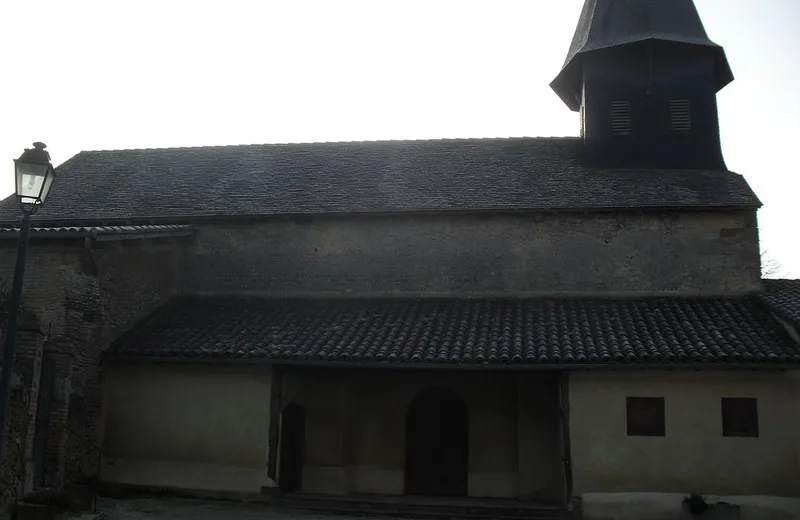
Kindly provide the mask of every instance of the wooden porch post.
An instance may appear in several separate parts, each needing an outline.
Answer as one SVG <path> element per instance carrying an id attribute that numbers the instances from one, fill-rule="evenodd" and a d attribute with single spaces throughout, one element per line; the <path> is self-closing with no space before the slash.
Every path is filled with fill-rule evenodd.
<path id="1" fill-rule="evenodd" d="M 559 375 L 559 400 L 562 431 L 563 453 L 562 457 L 564 465 L 566 494 L 567 501 L 573 498 L 573 482 L 572 463 L 570 433 L 569 380 L 568 372 L 564 371 Z"/>
<path id="2" fill-rule="evenodd" d="M 269 441 L 267 475 L 271 480 L 277 484 L 277 461 L 279 437 L 280 416 L 282 408 L 282 391 L 283 369 L 279 366 L 274 366 L 272 377 L 270 397 L 270 410 Z"/>

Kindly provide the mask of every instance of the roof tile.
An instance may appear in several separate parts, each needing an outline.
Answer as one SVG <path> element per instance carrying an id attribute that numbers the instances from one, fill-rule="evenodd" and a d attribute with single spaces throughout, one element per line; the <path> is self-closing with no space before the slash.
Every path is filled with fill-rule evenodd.
<path id="1" fill-rule="evenodd" d="M 760 206 L 759 201 L 742 176 L 726 171 L 647 170 L 604 170 L 584 167 L 581 162 L 582 143 L 578 138 L 508 138 L 294 144 L 82 152 L 62 165 L 47 203 L 34 217 L 37 222 L 58 225 L 92 222 L 149 222 L 153 220 L 224 216 L 263 216 L 287 214 L 325 214 L 424 211 L 521 211 L 643 209 L 698 209 Z M 0 221 L 14 223 L 19 219 L 18 205 L 13 197 L 0 202 Z"/>
<path id="2" fill-rule="evenodd" d="M 771 308 L 776 314 L 800 327 L 800 279 L 764 279 L 765 291 L 758 297 Z"/>
<path id="3" fill-rule="evenodd" d="M 275 360 L 279 361 L 411 364 L 518 365 L 596 365 L 681 363 L 770 364 L 800 363 L 800 347 L 789 338 L 755 298 L 751 298 L 543 299 L 496 300 L 488 299 L 408 299 L 276 300 L 252 298 L 227 298 L 179 297 L 168 303 L 114 343 L 110 352 L 112 356 Z"/>

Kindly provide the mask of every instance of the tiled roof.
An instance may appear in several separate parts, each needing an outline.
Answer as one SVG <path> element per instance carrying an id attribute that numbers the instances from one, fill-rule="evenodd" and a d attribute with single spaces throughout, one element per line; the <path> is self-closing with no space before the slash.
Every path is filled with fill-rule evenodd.
<path id="1" fill-rule="evenodd" d="M 792 322 L 796 325 L 800 327 L 800 279 L 764 279 L 765 291 L 758 296 L 777 314 L 783 318 Z"/>
<path id="2" fill-rule="evenodd" d="M 709 50 L 715 57 L 717 68 L 717 91 L 732 81 L 733 76 L 723 49 L 708 38 L 700 17 L 692 0 L 625 0 L 586 0 L 562 70 L 551 85 L 571 109 L 578 110 L 579 102 L 575 95 L 580 76 L 575 76 L 575 71 L 580 60 L 589 52 L 647 40 L 658 40 L 696 45 Z"/>
<path id="3" fill-rule="evenodd" d="M 135 226 L 72 226 L 50 227 L 32 227 L 31 232 L 31 238 L 49 239 L 78 238 L 92 237 L 100 241 L 109 240 L 190 236 L 194 234 L 195 228 L 190 225 L 137 225 Z M 16 239 L 20 231 L 19 227 L 0 227 L 0 240 Z"/>
<path id="4" fill-rule="evenodd" d="M 582 142 L 577 138 L 508 138 L 294 144 L 82 152 L 59 167 L 59 176 L 44 207 L 33 217 L 42 225 L 134 222 L 219 216 L 251 216 L 388 212 L 604 210 L 617 209 L 698 209 L 760 206 L 760 202 L 742 176 L 726 171 L 644 170 L 603 170 L 584 167 L 581 162 Z M 16 200 L 7 199 L 0 204 L 0 221 L 15 223 L 19 217 Z"/>
<path id="5" fill-rule="evenodd" d="M 411 365 L 427 364 L 592 366 L 657 364 L 800 365 L 800 345 L 795 344 L 755 298 L 560 299 L 479 300 L 475 299 L 274 300 L 253 298 L 179 297 L 169 302 L 115 342 L 108 354 L 120 357 L 150 357 L 187 359 L 232 359 L 364 364 L 371 363 Z"/>

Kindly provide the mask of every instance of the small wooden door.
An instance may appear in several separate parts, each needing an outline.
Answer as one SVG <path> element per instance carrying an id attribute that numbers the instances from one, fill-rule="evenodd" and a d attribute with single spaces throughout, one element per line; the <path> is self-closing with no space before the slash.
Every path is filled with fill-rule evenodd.
<path id="1" fill-rule="evenodd" d="M 466 405 L 457 393 L 441 388 L 435 388 L 427 391 L 417 397 L 409 407 L 406 424 L 406 446 L 405 489 L 407 494 L 449 496 L 467 496 L 468 455 L 468 413 Z"/>
<path id="2" fill-rule="evenodd" d="M 278 485 L 282 492 L 300 492 L 302 485 L 302 470 L 304 454 L 305 426 L 305 408 L 291 402 L 282 412 L 281 421 L 281 426 Z"/>

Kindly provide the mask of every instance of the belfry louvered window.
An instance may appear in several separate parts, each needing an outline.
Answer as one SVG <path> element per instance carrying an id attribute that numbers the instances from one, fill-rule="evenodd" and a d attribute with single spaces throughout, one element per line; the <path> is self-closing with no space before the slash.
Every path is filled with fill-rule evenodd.
<path id="1" fill-rule="evenodd" d="M 631 131 L 631 105 L 629 100 L 617 100 L 612 102 L 611 107 L 611 122 L 613 135 L 624 136 L 630 135 Z"/>
<path id="2" fill-rule="evenodd" d="M 691 121 L 690 102 L 686 99 L 674 99 L 670 101 L 670 107 L 671 129 L 675 132 L 687 132 L 691 131 Z"/>

